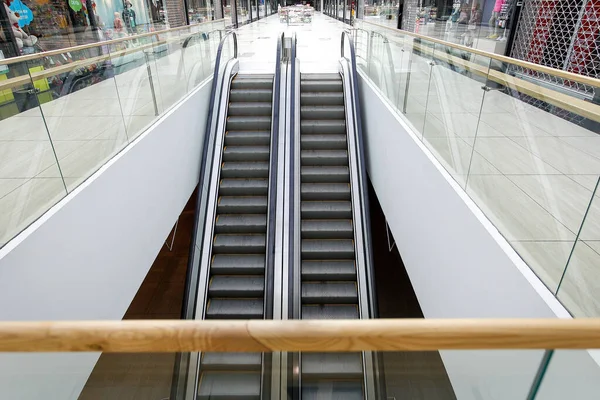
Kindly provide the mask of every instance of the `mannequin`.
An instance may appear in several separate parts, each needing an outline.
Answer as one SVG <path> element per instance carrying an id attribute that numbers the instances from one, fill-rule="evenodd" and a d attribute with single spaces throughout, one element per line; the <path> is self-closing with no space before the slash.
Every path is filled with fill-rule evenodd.
<path id="1" fill-rule="evenodd" d="M 136 24 L 136 16 L 135 12 L 132 8 L 132 5 L 130 1 L 125 1 L 124 5 L 124 9 L 122 13 L 123 20 L 128 33 L 132 34 L 135 30 Z"/>
<path id="2" fill-rule="evenodd" d="M 498 18 L 505 0 L 497 0 L 495 1 L 495 5 L 494 7 L 488 24 L 489 28 L 493 27 L 493 31 L 491 33 L 487 38 L 490 39 L 494 39 L 498 38 Z"/>
<path id="3" fill-rule="evenodd" d="M 9 7 L 12 1 L 13 0 L 4 0 L 3 2 L 9 21 L 12 26 L 13 34 L 14 34 L 19 51 L 22 51 L 24 46 L 27 47 L 31 47 L 35 45 L 38 41 L 37 37 L 28 34 L 19 27 L 19 15 L 13 12 Z"/>

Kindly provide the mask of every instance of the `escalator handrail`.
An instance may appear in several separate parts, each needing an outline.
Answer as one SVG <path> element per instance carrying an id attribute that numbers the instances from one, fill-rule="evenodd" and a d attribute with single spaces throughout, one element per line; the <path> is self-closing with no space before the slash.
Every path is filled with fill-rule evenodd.
<path id="1" fill-rule="evenodd" d="M 220 41 L 215 60 L 215 66 L 211 88 L 211 95 L 209 101 L 209 106 L 205 131 L 202 154 L 200 161 L 199 182 L 196 190 L 197 194 L 195 209 L 195 217 L 186 272 L 186 278 L 184 290 L 184 294 L 181 311 L 181 319 L 192 319 L 196 311 L 196 302 L 190 299 L 196 299 L 195 291 L 197 292 L 200 265 L 194 265 L 195 255 L 197 248 L 196 243 L 198 239 L 198 230 L 201 220 L 200 215 L 203 201 L 202 194 L 202 189 L 205 183 L 205 175 L 208 156 L 209 144 L 216 134 L 216 126 L 213 130 L 214 112 L 214 106 L 217 95 L 222 52 L 224 44 L 231 35 L 233 40 L 234 48 L 233 57 L 225 62 L 237 58 L 237 36 L 235 32 L 231 31 L 224 35 Z M 189 377 L 182 372 L 184 360 L 187 355 L 177 352 L 173 373 L 170 398 L 181 398 L 180 390 L 185 391 Z M 184 380 L 183 384 L 179 383 L 182 378 Z M 195 294 L 190 297 L 193 292 Z"/>
<path id="2" fill-rule="evenodd" d="M 282 33 L 278 39 L 277 45 L 273 95 L 272 114 L 272 131 L 269 183 L 268 191 L 269 195 L 268 213 L 267 242 L 265 281 L 265 289 L 264 319 L 273 319 L 274 274 L 275 254 L 276 205 L 277 203 L 277 180 L 278 176 L 277 172 L 279 140 L 280 102 L 281 59 L 283 48 L 283 40 L 285 33 Z"/>
<path id="3" fill-rule="evenodd" d="M 290 240 L 289 263 L 290 269 L 288 277 L 288 287 L 292 294 L 292 299 L 301 294 L 294 292 L 295 275 L 294 271 L 295 259 L 295 253 L 293 250 L 295 247 L 294 238 L 295 222 L 295 176 L 296 166 L 294 160 L 290 165 L 290 172 L 289 176 L 290 180 L 290 205 L 289 236 Z M 291 83 L 290 92 L 290 149 L 290 154 L 293 161 L 295 156 L 296 130 L 295 128 L 297 115 L 296 114 L 296 74 L 299 72 L 296 70 L 297 38 L 296 33 L 292 34 L 290 63 L 291 65 L 290 79 Z M 288 302 L 288 318 L 297 319 L 299 316 L 294 305 L 294 300 Z"/>
<path id="4" fill-rule="evenodd" d="M 217 51 L 210 98 L 203 146 L 203 150 L 200 162 L 199 180 L 195 212 L 195 218 L 189 255 L 187 268 L 187 272 L 181 318 L 188 319 L 195 314 L 195 308 L 196 304 L 189 304 L 189 294 L 196 282 L 192 277 L 191 271 L 194 269 L 194 254 L 196 250 L 196 242 L 198 238 L 198 229 L 200 222 L 200 215 L 202 200 L 202 187 L 204 186 L 205 174 L 208 162 L 208 149 L 211 137 L 217 134 L 212 127 L 214 118 L 214 108 L 215 100 L 217 96 L 219 72 L 221 63 L 221 57 L 224 44 L 230 36 L 233 38 L 234 50 L 232 59 L 237 58 L 237 36 L 235 32 L 229 31 L 221 40 Z"/>
<path id="5" fill-rule="evenodd" d="M 355 115 L 356 125 L 355 129 L 358 145 L 357 151 L 359 159 L 359 165 L 363 167 L 359 169 L 360 178 L 359 183 L 359 189 L 361 196 L 361 209 L 364 223 L 363 232 L 363 236 L 365 243 L 367 274 L 369 297 L 369 302 L 370 318 L 377 316 L 377 309 L 373 265 L 371 241 L 371 229 L 369 200 L 366 185 L 367 180 L 366 167 L 365 147 L 362 126 L 362 121 L 360 103 L 358 95 L 358 76 L 356 64 L 356 59 L 354 46 L 349 33 L 345 31 L 341 35 L 341 54 L 342 58 L 347 58 L 345 54 L 345 39 L 347 36 L 350 52 L 350 62 L 354 97 Z"/>

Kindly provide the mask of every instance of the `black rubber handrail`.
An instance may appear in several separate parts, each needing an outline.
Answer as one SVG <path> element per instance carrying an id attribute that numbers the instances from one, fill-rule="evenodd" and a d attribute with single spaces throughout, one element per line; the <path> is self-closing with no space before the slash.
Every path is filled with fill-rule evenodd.
<path id="1" fill-rule="evenodd" d="M 192 238 L 190 246 L 183 300 L 181 315 L 181 319 L 193 319 L 196 311 L 196 296 L 199 282 L 198 281 L 200 267 L 199 263 L 200 257 L 198 257 L 198 265 L 195 265 L 195 255 L 197 251 L 196 244 L 198 237 L 202 237 L 198 231 L 200 225 L 202 204 L 202 188 L 211 177 L 205 177 L 207 166 L 211 163 L 208 159 L 209 145 L 216 134 L 216 130 L 213 131 L 212 127 L 214 118 L 214 105 L 217 95 L 222 54 L 224 45 L 231 35 L 234 44 L 233 59 L 237 58 L 237 36 L 235 32 L 229 31 L 221 40 L 217 51 L 207 118 L 202 154 L 200 161 L 200 165 L 199 182 L 196 191 L 197 198 L 196 201 L 194 226 L 192 233 Z M 183 399 L 185 394 L 185 390 L 189 377 L 187 373 L 187 366 L 182 365 L 189 360 L 189 354 L 177 353 L 173 374 L 170 399 Z"/>
<path id="2" fill-rule="evenodd" d="M 297 319 L 298 317 L 293 299 L 301 293 L 293 293 L 295 276 L 294 272 L 295 256 L 294 249 L 295 245 L 294 241 L 295 217 L 295 173 L 296 169 L 295 160 L 295 141 L 296 133 L 295 129 L 296 115 L 295 111 L 296 105 L 296 76 L 297 72 L 296 67 L 297 38 L 295 32 L 292 37 L 291 46 L 291 53 L 290 62 L 291 66 L 290 79 L 291 83 L 289 100 L 290 98 L 290 154 L 292 161 L 290 165 L 290 205 L 289 236 L 290 240 L 289 263 L 290 268 L 288 277 L 289 289 L 292 294 L 291 299 L 288 303 L 288 318 Z"/>
<path id="3" fill-rule="evenodd" d="M 363 167 L 359 169 L 360 178 L 359 182 L 360 200 L 362 203 L 363 225 L 363 232 L 365 243 L 366 259 L 368 271 L 368 282 L 367 282 L 369 302 L 370 318 L 375 318 L 378 316 L 374 269 L 373 264 L 371 241 L 371 225 L 369 199 L 369 195 L 366 186 L 367 179 L 365 149 L 362 127 L 362 120 L 360 102 L 358 91 L 358 74 L 356 64 L 356 55 L 351 35 L 345 30 L 341 35 L 341 54 L 342 58 L 347 58 L 345 54 L 345 39 L 347 36 L 350 52 L 350 58 L 352 81 L 352 89 L 355 109 L 354 110 L 356 123 L 355 130 L 358 145 L 357 154 L 359 158 L 359 165 Z M 376 367 L 375 376 L 378 395 L 382 398 L 386 398 L 385 375 L 380 372 L 383 371 L 383 359 L 377 353 L 373 353 L 373 360 Z"/>

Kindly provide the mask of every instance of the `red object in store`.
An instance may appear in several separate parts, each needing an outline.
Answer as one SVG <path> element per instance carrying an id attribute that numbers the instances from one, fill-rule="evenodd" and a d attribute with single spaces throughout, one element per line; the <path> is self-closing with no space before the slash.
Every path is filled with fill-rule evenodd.
<path id="1" fill-rule="evenodd" d="M 549 36 L 555 10 L 559 2 L 558 0 L 543 0 L 539 7 L 534 29 L 530 40 L 528 53 L 525 60 L 536 64 L 542 64 L 547 43 Z"/>
<path id="2" fill-rule="evenodd" d="M 594 64 L 599 61 L 595 59 L 598 49 L 598 37 L 600 33 L 600 0 L 591 0 L 587 2 L 584 12 L 582 16 L 581 23 L 577 32 L 569 62 L 568 70 L 573 73 L 590 76 L 590 71 L 594 69 Z"/>

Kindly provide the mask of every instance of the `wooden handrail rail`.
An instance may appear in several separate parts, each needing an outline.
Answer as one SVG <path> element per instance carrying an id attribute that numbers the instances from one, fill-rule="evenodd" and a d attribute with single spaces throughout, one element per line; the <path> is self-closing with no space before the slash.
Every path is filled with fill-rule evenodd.
<path id="1" fill-rule="evenodd" d="M 517 59 L 461 45 L 456 44 L 427 36 L 403 30 L 402 30 L 360 19 L 361 23 L 371 25 L 394 33 L 397 35 L 404 35 L 428 41 L 434 43 L 468 52 L 499 61 L 505 63 L 516 65 L 528 69 L 547 74 L 559 77 L 566 80 L 577 82 L 595 87 L 600 88 L 600 79 L 590 77 L 569 72 Z"/>
<path id="2" fill-rule="evenodd" d="M 225 352 L 317 351 L 321 352 L 332 351 L 340 352 L 353 351 L 420 351 L 446 349 L 577 349 L 600 348 L 600 319 L 379 319 L 375 320 L 330 320 L 294 321 L 257 320 L 245 321 L 191 321 L 169 320 L 115 321 L 25 322 L 0 322 L 0 352 L 74 352 L 91 351 L 114 352 L 191 352 L 202 351 Z"/>
<path id="3" fill-rule="evenodd" d="M 177 31 L 194 28 L 200 26 L 214 23 L 224 21 L 224 19 L 218 19 L 220 20 L 209 21 L 197 24 L 166 29 L 158 31 L 144 33 L 121 38 L 104 41 L 96 42 L 65 48 L 15 57 L 0 60 L 0 65 L 9 65 L 33 60 L 54 55 L 83 50 L 96 47 L 100 47 L 138 39 L 146 37 L 156 36 L 167 33 Z"/>

